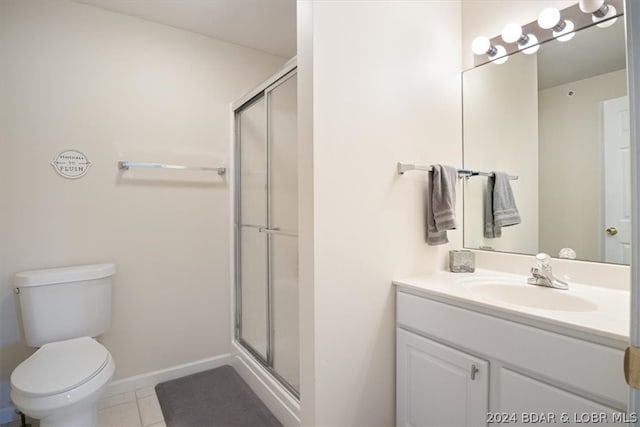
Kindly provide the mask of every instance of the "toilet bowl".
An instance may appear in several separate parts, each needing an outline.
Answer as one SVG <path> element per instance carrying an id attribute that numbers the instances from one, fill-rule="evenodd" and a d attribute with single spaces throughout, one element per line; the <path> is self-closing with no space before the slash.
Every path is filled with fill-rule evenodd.
<path id="1" fill-rule="evenodd" d="M 18 409 L 26 414 L 39 419 L 41 427 L 84 427 L 97 425 L 97 403 L 115 371 L 115 363 L 106 348 L 92 338 L 83 337 L 46 344 L 18 366 L 11 375 L 11 398 Z"/>
<path id="2" fill-rule="evenodd" d="M 107 349 L 93 338 L 101 335 L 108 330 L 111 322 L 111 292 L 115 266 L 110 263 L 37 270 L 17 273 L 14 280 L 21 309 L 25 341 L 28 346 L 39 348 L 31 356 L 15 368 L 11 375 L 11 398 L 16 408 L 26 415 L 40 420 L 40 427 L 97 427 L 97 402 L 104 392 L 115 371 L 115 362 Z"/>
<path id="3" fill-rule="evenodd" d="M 18 366 L 11 375 L 11 397 L 16 407 L 22 412 L 40 420 L 40 427 L 84 427 L 97 425 L 97 402 L 115 372 L 115 363 L 106 348 L 90 337 L 82 337 L 46 344 Z"/>

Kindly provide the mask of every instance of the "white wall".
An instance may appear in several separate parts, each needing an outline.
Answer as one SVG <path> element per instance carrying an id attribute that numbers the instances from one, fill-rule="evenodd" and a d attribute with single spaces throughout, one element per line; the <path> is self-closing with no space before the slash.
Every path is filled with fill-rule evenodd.
<path id="1" fill-rule="evenodd" d="M 313 224 L 301 222 L 302 392 L 302 423 L 329 426 L 364 425 L 394 425 L 395 388 L 394 293 L 391 280 L 400 276 L 444 269 L 449 249 L 462 247 L 460 230 L 449 232 L 450 244 L 433 248 L 425 245 L 425 173 L 411 172 L 399 177 L 396 173 L 396 161 L 423 164 L 439 163 L 461 165 L 460 54 L 460 4 L 456 1 L 322 1 L 301 3 L 298 49 L 300 93 L 299 97 L 301 160 L 312 167 L 301 171 L 301 191 L 314 196 L 302 198 L 302 212 L 312 212 Z"/>
<path id="2" fill-rule="evenodd" d="M 540 221 L 545 226 L 540 228 L 540 249 L 556 257 L 561 248 L 570 247 L 576 251 L 578 259 L 597 260 L 603 259 L 601 237 L 604 233 L 603 220 L 603 148 L 601 139 L 602 129 L 602 101 L 627 95 L 627 70 L 620 70 L 542 90 L 539 94 L 540 122 Z M 565 170 L 576 170 L 590 172 L 567 174 Z M 573 96 L 567 96 L 568 91 L 573 91 Z"/>
<path id="3" fill-rule="evenodd" d="M 122 173 L 115 168 L 118 159 L 204 165 L 227 165 L 229 161 L 229 104 L 281 67 L 285 59 L 176 29 L 64 0 L 5 0 L 0 3 L 0 188 L 2 199 L 0 230 L 0 377 L 7 377 L 12 369 L 31 352 L 20 338 L 10 280 L 15 272 L 27 269 L 109 261 L 115 262 L 118 272 L 115 278 L 112 329 L 101 339 L 116 359 L 117 379 L 229 352 L 229 203 L 228 178 L 198 173 L 138 170 Z M 85 153 L 93 164 L 84 179 L 68 180 L 56 175 L 49 163 L 64 148 L 75 148 Z"/>

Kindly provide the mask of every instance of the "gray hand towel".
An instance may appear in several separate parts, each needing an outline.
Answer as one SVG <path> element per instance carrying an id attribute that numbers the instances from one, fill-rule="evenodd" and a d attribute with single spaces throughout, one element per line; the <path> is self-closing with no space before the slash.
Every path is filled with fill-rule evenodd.
<path id="1" fill-rule="evenodd" d="M 508 175 L 501 172 L 495 172 L 489 176 L 487 184 L 487 192 L 485 198 L 485 231 L 484 236 L 488 238 L 494 238 L 501 237 L 501 227 L 519 224 L 521 220 L 518 210 L 516 206 Z"/>
<path id="2" fill-rule="evenodd" d="M 486 190 L 484 194 L 484 238 L 497 238 L 501 237 L 501 227 L 494 225 L 493 206 L 494 178 L 491 174 L 487 180 Z"/>
<path id="3" fill-rule="evenodd" d="M 427 244 L 432 245 L 439 245 L 448 243 L 446 231 L 457 228 L 455 213 L 456 194 L 455 189 L 458 174 L 456 168 L 449 166 L 437 165 L 433 165 L 432 170 L 428 172 L 427 202 Z"/>

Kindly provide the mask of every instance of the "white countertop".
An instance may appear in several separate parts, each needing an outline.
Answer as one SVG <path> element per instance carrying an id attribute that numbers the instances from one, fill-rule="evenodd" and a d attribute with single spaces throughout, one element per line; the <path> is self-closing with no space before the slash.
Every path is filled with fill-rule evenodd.
<path id="1" fill-rule="evenodd" d="M 522 323 L 605 345 L 621 348 L 628 346 L 629 337 L 630 295 L 629 291 L 569 282 L 569 290 L 560 290 L 526 284 L 527 276 L 477 269 L 474 273 L 452 273 L 447 271 L 392 281 L 399 290 L 491 315 Z M 513 285 L 518 298 L 521 290 L 527 298 L 519 304 L 505 292 L 504 298 L 482 293 L 476 285 L 497 285 L 498 290 L 512 288 L 499 288 L 504 285 Z"/>

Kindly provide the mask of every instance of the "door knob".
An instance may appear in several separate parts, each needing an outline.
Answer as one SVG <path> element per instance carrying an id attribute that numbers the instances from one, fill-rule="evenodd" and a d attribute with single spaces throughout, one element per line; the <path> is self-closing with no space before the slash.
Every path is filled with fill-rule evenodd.
<path id="1" fill-rule="evenodd" d="M 610 227 L 606 229 L 606 232 L 611 236 L 613 236 L 617 234 L 618 232 L 617 228 L 615 227 Z"/>

